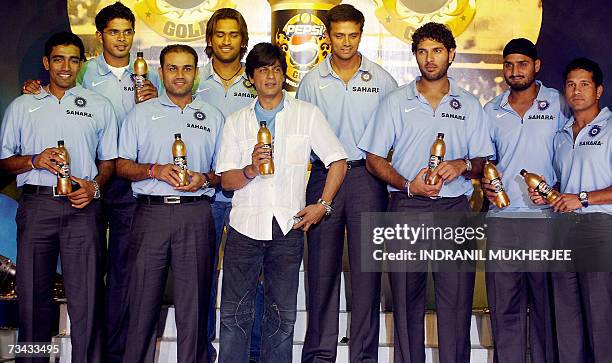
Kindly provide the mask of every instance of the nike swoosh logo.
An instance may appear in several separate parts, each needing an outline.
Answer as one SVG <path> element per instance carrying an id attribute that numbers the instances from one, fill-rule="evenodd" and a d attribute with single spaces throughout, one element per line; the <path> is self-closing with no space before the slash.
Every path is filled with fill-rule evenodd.
<path id="1" fill-rule="evenodd" d="M 211 88 L 205 88 L 203 89 L 199 89 L 195 92 L 198 93 L 203 92 L 208 90 Z"/>
<path id="2" fill-rule="evenodd" d="M 510 113 L 511 112 L 506 112 L 502 114 L 496 114 L 496 118 L 498 118 L 498 119 Z"/>
<path id="3" fill-rule="evenodd" d="M 108 80 L 101 80 L 103 81 L 96 82 L 92 82 L 92 87 L 95 87 L 107 81 Z"/>
<path id="4" fill-rule="evenodd" d="M 321 85 L 320 84 L 319 89 L 322 90 L 330 86 L 332 84 L 330 83 L 329 83 L 325 85 Z"/>
<path id="5" fill-rule="evenodd" d="M 416 107 L 411 107 L 413 108 L 406 108 L 405 107 L 404 112 L 408 113 L 416 109 Z"/>
<path id="6" fill-rule="evenodd" d="M 28 112 L 31 113 L 41 108 L 43 106 L 38 106 L 40 107 L 32 108 L 28 109 Z"/>
<path id="7" fill-rule="evenodd" d="M 166 117 L 166 115 L 163 115 L 159 116 L 152 116 L 151 118 L 153 121 Z"/>

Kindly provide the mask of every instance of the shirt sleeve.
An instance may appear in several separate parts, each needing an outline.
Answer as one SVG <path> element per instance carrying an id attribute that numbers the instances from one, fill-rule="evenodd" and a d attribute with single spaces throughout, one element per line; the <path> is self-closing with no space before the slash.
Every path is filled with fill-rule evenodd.
<path id="1" fill-rule="evenodd" d="M 314 152 L 324 164 L 327 168 L 333 162 L 343 159 L 347 159 L 347 155 L 342 145 L 334 133 L 325 117 L 318 107 L 312 105 L 312 121 L 310 127 L 310 137 L 311 147 Z"/>
<path id="2" fill-rule="evenodd" d="M 128 114 L 122 125 L 119 135 L 118 156 L 121 158 L 137 161 L 138 153 L 137 107 L 134 107 Z"/>
<path id="3" fill-rule="evenodd" d="M 241 156 L 239 145 L 239 141 L 235 129 L 235 124 L 238 119 L 241 112 L 238 112 L 231 115 L 226 122 L 222 131 L 218 156 L 216 159 L 215 170 L 216 174 L 221 175 L 222 172 L 240 168 Z"/>
<path id="4" fill-rule="evenodd" d="M 487 117 L 483 109 L 477 101 L 475 101 L 475 105 L 472 112 L 469 116 L 471 122 L 468 131 L 468 153 L 467 157 L 471 159 L 479 157 L 489 157 L 495 154 L 495 152 L 490 135 L 489 126 L 486 119 Z"/>
<path id="5" fill-rule="evenodd" d="M 21 153 L 21 139 L 20 135 L 21 131 L 21 127 L 22 115 L 20 115 L 14 102 L 9 105 L 4 114 L 0 130 L 0 138 L 2 145 L 0 153 L 0 159 L 4 159 Z"/>
<path id="6" fill-rule="evenodd" d="M 489 137 L 493 146 L 494 152 L 491 156 L 491 160 L 498 160 L 495 130 L 493 122 L 494 121 L 493 117 L 493 113 L 489 104 L 484 106 L 485 125 L 487 129 Z"/>
<path id="7" fill-rule="evenodd" d="M 98 145 L 97 156 L 99 160 L 111 160 L 117 158 L 118 154 L 117 150 L 118 134 L 118 125 L 114 111 L 111 105 L 108 101 L 104 100 L 102 126 L 98 132 L 98 137 L 99 143 Z"/>
<path id="8" fill-rule="evenodd" d="M 399 106 L 394 104 L 391 96 L 386 96 L 372 116 L 365 131 L 357 146 L 364 151 L 381 157 L 386 158 L 395 141 L 395 122 L 394 118 L 400 117 L 397 113 Z"/>
<path id="9" fill-rule="evenodd" d="M 385 81 L 383 87 L 382 97 L 385 97 L 390 93 L 398 88 L 398 85 L 395 79 L 390 74 L 386 73 Z"/>

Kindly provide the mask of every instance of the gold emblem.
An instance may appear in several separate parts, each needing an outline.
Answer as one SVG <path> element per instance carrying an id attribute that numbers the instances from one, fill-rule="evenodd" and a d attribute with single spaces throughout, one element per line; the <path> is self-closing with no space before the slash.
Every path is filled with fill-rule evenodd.
<path id="1" fill-rule="evenodd" d="M 396 0 L 377 0 L 379 5 L 375 11 L 376 16 L 384 27 L 396 37 L 410 43 L 412 34 L 420 26 L 428 22 L 434 22 L 446 24 L 456 37 L 463 33 L 472 21 L 476 12 L 476 0 L 451 0 L 432 2 L 434 6 L 429 6 L 418 2 L 407 0 Z"/>
<path id="2" fill-rule="evenodd" d="M 292 16 L 285 24 L 282 30 L 276 33 L 275 38 L 276 44 L 285 52 L 288 69 L 287 68 L 286 83 L 290 86 L 297 87 L 304 74 L 306 73 L 325 58 L 330 53 L 330 43 L 325 31 L 325 26 L 321 20 L 315 14 L 304 11 Z"/>

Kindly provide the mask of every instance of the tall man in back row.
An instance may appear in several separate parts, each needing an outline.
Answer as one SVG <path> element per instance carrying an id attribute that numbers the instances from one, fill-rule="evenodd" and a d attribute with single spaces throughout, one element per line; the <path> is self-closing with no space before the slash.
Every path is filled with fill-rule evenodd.
<path id="1" fill-rule="evenodd" d="M 382 103 L 359 144 L 360 148 L 367 152 L 367 168 L 388 184 L 391 197 L 388 212 L 469 212 L 468 197 L 474 192 L 470 179 L 481 174 L 482 158 L 493 154 L 493 149 L 487 130 L 484 113 L 479 102 L 474 96 L 458 86 L 453 78 L 448 77 L 447 72 L 455 56 L 456 43 L 450 30 L 442 24 L 427 23 L 415 31 L 412 37 L 412 47 L 421 75 L 414 81 L 389 94 Z M 440 362 L 465 363 L 470 362 L 470 326 L 475 274 L 471 272 L 434 272 Z M 390 272 L 394 312 L 394 356 L 396 362 L 425 363 L 424 334 L 424 320 L 427 272 Z M 446 151 L 445 159 L 430 175 L 440 177 L 437 183 L 429 185 L 424 182 L 430 148 L 438 133 L 445 133 Z M 394 151 L 391 165 L 385 158 L 392 147 Z"/>
<path id="2" fill-rule="evenodd" d="M 365 212 L 383 212 L 386 206 L 387 196 L 385 185 L 365 169 L 365 152 L 358 148 L 357 144 L 377 107 L 385 95 L 397 88 L 397 84 L 390 74 L 377 64 L 369 60 L 358 51 L 365 19 L 362 13 L 351 5 L 341 4 L 328 11 L 325 22 L 332 46 L 331 53 L 324 61 L 303 77 L 295 97 L 316 104 L 325 115 L 332 129 L 341 142 L 348 155 L 348 171 L 344 182 L 333 202 L 334 213 L 311 228 L 308 234 L 308 292 L 307 309 L 309 314 L 307 331 L 302 356 L 302 362 L 335 362 L 337 351 L 340 283 L 345 230 L 347 231 L 351 275 L 352 301 L 350 336 L 350 362 L 376 362 L 378 358 L 381 274 L 377 272 L 362 272 L 360 243 L 361 229 L 361 214 Z M 307 203 L 314 203 L 320 197 L 328 172 L 320 159 L 314 158 L 307 190 Z"/>

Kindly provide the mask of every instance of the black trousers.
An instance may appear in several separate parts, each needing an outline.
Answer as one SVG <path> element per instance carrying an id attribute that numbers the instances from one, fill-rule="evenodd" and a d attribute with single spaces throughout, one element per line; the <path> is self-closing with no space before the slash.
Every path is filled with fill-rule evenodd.
<path id="1" fill-rule="evenodd" d="M 135 212 L 130 240 L 130 277 L 128 297 L 129 309 L 129 322 L 127 342 L 124 357 L 124 363 L 153 362 L 155 354 L 157 331 L 156 327 L 159 319 L 164 289 L 169 268 L 172 268 L 173 275 L 175 314 L 177 333 L 178 362 L 208 362 L 207 349 L 207 323 L 213 267 L 215 236 L 210 204 L 207 200 L 181 204 L 164 204 L 158 205 L 139 202 Z"/>
<path id="2" fill-rule="evenodd" d="M 102 212 L 104 224 L 102 240 L 106 242 L 106 227 L 108 227 L 108 241 L 107 252 L 105 256 L 106 276 L 105 319 L 105 359 L 107 363 L 118 363 L 122 361 L 127 337 L 128 321 L 128 306 L 127 302 L 128 286 L 128 262 L 129 240 L 132 220 L 136 207 L 136 201 L 132 194 L 131 182 L 125 179 L 114 176 L 109 183 L 109 187 L 103 192 L 102 205 Z"/>
<path id="3" fill-rule="evenodd" d="M 333 213 L 311 228 L 308 233 L 307 289 L 308 295 L 307 299 L 308 321 L 306 336 L 302 354 L 302 362 L 335 362 L 337 353 L 339 314 L 339 303 L 342 267 L 342 257 L 345 229 L 347 234 L 348 242 L 352 296 L 352 304 L 350 330 L 350 362 L 378 362 L 381 272 L 361 272 L 361 213 L 366 212 L 381 212 L 385 210 L 387 198 L 386 186 L 366 170 L 365 166 L 349 168 L 343 184 L 332 203 Z M 307 188 L 307 204 L 315 203 L 321 197 L 328 171 L 314 164 Z"/>
<path id="4" fill-rule="evenodd" d="M 553 285 L 557 340 L 559 348 L 559 363 L 577 362 L 597 363 L 602 362 L 612 362 L 612 323 L 612 272 L 596 271 L 588 271 L 588 265 L 581 263 L 577 268 L 579 272 L 553 273 Z M 604 267 L 600 258 L 607 254 L 597 255 L 598 250 L 606 250 L 612 240 L 612 216 L 599 213 L 590 213 L 577 216 L 573 224 L 568 227 L 566 237 L 575 249 L 573 253 L 581 256 L 580 260 L 584 262 L 590 258 L 598 268 Z"/>
<path id="5" fill-rule="evenodd" d="M 58 255 L 60 256 L 71 326 L 72 362 L 101 362 L 102 301 L 102 244 L 99 237 L 100 214 L 98 201 L 94 201 L 82 209 L 75 209 L 66 198 L 23 193 L 16 216 L 18 249 L 17 254 L 17 291 L 19 299 L 19 342 L 49 342 L 51 338 L 53 316 L 55 307 L 52 298 L 53 287 Z M 19 358 L 18 362 L 48 362 L 50 358 Z"/>
<path id="6" fill-rule="evenodd" d="M 528 349 L 527 338 L 530 342 L 530 363 L 546 363 L 555 361 L 552 289 L 549 272 L 523 272 L 530 271 L 529 266 L 516 266 L 517 271 L 513 271 L 513 266 L 498 266 L 508 272 L 486 272 L 487 294 L 494 340 L 494 362 L 526 362 Z M 549 248 L 554 237 L 553 224 L 542 219 L 532 218 L 488 218 L 487 249 L 514 248 L 518 249 L 527 246 L 531 248 Z M 529 334 L 527 321 L 529 316 Z"/>
<path id="7" fill-rule="evenodd" d="M 439 351 L 439 361 L 446 363 L 469 363 L 471 347 L 470 342 L 470 328 L 475 276 L 475 272 L 433 272 L 437 320 Z M 390 272 L 390 278 L 393 301 L 394 331 L 394 363 L 425 363 L 425 352 L 424 319 L 425 315 L 427 272 Z M 393 212 L 469 212 L 469 205 L 466 197 L 432 199 L 423 197 L 408 198 L 404 193 L 391 193 L 388 211 Z"/>

